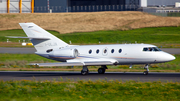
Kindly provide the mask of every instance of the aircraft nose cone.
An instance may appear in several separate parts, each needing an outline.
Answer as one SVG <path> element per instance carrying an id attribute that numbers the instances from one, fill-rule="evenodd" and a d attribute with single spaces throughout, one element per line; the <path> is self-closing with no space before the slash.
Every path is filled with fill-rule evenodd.
<path id="1" fill-rule="evenodd" d="M 162 52 L 162 54 L 159 54 L 159 61 L 164 62 L 172 61 L 172 60 L 176 59 L 174 56 L 168 53 Z"/>
<path id="2" fill-rule="evenodd" d="M 175 59 L 175 57 L 174 56 L 170 54 L 166 54 L 165 57 L 166 62 L 167 61 L 171 61 Z"/>
<path id="3" fill-rule="evenodd" d="M 170 61 L 177 59 L 172 55 L 171 55 L 168 57 Z"/>

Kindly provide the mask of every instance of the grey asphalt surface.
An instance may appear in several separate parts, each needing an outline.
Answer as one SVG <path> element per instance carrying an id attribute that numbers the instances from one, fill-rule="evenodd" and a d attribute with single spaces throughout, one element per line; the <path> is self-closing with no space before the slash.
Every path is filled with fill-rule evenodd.
<path id="1" fill-rule="evenodd" d="M 161 48 L 162 51 L 172 54 L 180 54 L 180 48 Z"/>
<path id="2" fill-rule="evenodd" d="M 35 48 L 12 48 L 0 47 L 0 53 L 5 53 L 18 54 L 16 53 L 21 54 L 34 54 L 32 53 L 36 52 Z M 161 48 L 161 50 L 167 52 L 171 54 L 180 54 L 180 48 Z"/>
<path id="3" fill-rule="evenodd" d="M 40 81 L 48 80 L 52 81 L 55 80 L 59 81 L 61 77 L 65 80 L 69 79 L 77 81 L 78 80 L 90 80 L 94 81 L 99 80 L 118 80 L 127 81 L 132 80 L 145 82 L 152 81 L 172 82 L 180 82 L 180 73 L 161 73 L 151 72 L 147 75 L 143 75 L 143 73 L 139 72 L 126 72 L 128 73 L 120 72 L 108 72 L 104 74 L 99 74 L 96 72 L 91 72 L 87 75 L 83 76 L 80 72 L 59 72 L 53 71 L 55 72 L 44 71 L 38 72 L 40 71 L 0 71 L 0 80 L 8 81 L 11 80 L 42 80 Z"/>
<path id="4" fill-rule="evenodd" d="M 12 48 L 0 47 L 0 53 L 5 53 L 18 54 L 31 54 L 35 52 L 36 52 L 35 48 Z"/>

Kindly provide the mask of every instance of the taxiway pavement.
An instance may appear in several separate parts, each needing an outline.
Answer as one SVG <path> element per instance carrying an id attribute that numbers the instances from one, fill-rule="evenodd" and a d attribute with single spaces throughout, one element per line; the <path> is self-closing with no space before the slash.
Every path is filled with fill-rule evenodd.
<path id="1" fill-rule="evenodd" d="M 86 80 L 84 81 L 90 80 L 94 81 L 99 80 L 112 80 L 127 81 L 132 80 L 146 82 L 150 81 L 150 82 L 154 81 L 171 82 L 180 82 L 180 73 L 163 73 L 149 72 L 149 74 L 147 75 L 143 75 L 143 73 L 139 72 L 125 72 L 127 73 L 121 72 L 108 72 L 104 74 L 99 74 L 96 72 L 91 72 L 87 75 L 83 76 L 80 72 L 69 72 L 45 71 L 0 71 L 0 80 L 8 81 L 11 80 L 42 80 L 40 81 L 49 80 L 51 81 L 56 80 L 61 80 L 61 76 L 65 81 L 67 78 L 75 81 L 80 80 Z"/>

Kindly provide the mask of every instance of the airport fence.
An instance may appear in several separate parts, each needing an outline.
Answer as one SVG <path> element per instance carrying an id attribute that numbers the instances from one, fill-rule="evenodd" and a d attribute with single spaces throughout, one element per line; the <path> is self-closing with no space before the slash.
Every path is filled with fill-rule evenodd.
<path id="1" fill-rule="evenodd" d="M 160 9 L 159 7 L 157 8 L 153 7 L 155 8 L 151 8 L 145 7 L 147 8 L 141 8 L 141 9 L 142 12 L 146 12 L 153 15 L 167 17 L 180 17 L 180 9 L 178 8 L 168 8 L 170 9 L 162 7 Z"/>
<path id="2" fill-rule="evenodd" d="M 16 9 L 11 8 L 9 9 L 10 13 L 19 13 L 20 11 L 20 10 L 16 8 Z M 22 8 L 22 13 L 31 13 L 31 9 L 26 8 Z M 0 8 L 0 13 L 7 13 L 7 8 Z"/>

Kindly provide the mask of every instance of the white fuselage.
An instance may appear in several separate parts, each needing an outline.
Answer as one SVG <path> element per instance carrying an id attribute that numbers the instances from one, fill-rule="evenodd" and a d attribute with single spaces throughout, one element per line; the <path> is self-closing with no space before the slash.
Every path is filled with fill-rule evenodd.
<path id="1" fill-rule="evenodd" d="M 118 65 L 129 64 L 133 65 L 134 64 L 149 64 L 166 62 L 171 61 L 175 59 L 175 57 L 170 54 L 167 53 L 159 50 L 155 50 L 147 51 L 142 49 L 146 48 L 150 48 L 154 47 L 158 48 L 156 46 L 147 44 L 116 44 L 112 45 L 93 45 L 75 46 L 68 46 L 64 48 L 52 49 L 54 50 L 50 52 L 45 55 L 46 54 L 37 54 L 45 57 L 48 58 L 63 62 L 68 62 L 69 59 L 74 60 L 79 59 L 77 60 L 81 59 L 89 61 L 92 60 L 104 60 L 106 59 L 114 61 Z M 78 56 L 74 56 L 73 50 L 76 49 L 78 52 Z M 71 62 L 73 62 L 72 60 Z"/>

